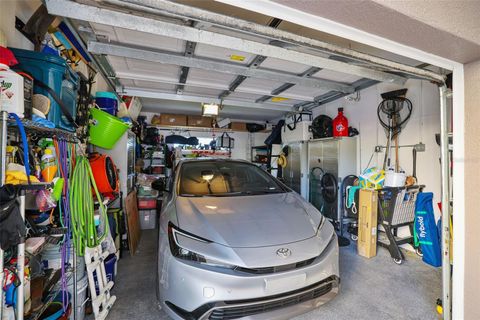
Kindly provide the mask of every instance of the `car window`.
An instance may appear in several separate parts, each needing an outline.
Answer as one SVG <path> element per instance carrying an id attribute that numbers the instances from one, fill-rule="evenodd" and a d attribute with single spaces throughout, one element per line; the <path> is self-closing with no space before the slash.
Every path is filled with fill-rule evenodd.
<path id="1" fill-rule="evenodd" d="M 194 161 L 183 163 L 180 168 L 179 187 L 179 196 L 230 196 L 253 195 L 272 193 L 282 193 L 286 191 L 274 178 L 264 171 L 253 165 L 246 163 L 230 161 Z"/>

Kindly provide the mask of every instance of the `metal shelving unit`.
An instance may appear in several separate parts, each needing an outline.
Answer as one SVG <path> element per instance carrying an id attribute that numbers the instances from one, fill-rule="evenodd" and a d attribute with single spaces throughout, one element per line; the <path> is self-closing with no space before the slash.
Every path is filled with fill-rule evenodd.
<path id="1" fill-rule="evenodd" d="M 53 289 L 50 291 L 48 295 L 43 304 L 42 308 L 35 312 L 31 314 L 28 318 L 28 320 L 38 320 L 42 314 L 47 308 L 48 306 L 62 290 L 62 288 L 60 284 L 60 278 L 54 285 Z M 67 279 L 67 283 L 72 279 L 74 274 L 73 270 L 69 270 Z M 75 313 L 74 309 L 72 307 L 72 315 L 76 314 Z M 57 271 L 56 269 L 53 273 L 53 276 Z"/>
<path id="2" fill-rule="evenodd" d="M 230 133 L 235 131 L 231 129 L 217 128 L 204 127 L 184 126 L 179 126 L 159 125 L 154 125 L 150 124 L 152 125 L 148 125 L 148 127 L 154 127 L 164 131 L 187 131 L 208 132 L 219 132 L 219 131 L 223 132 L 227 132 Z"/>
<path id="3" fill-rule="evenodd" d="M 31 136 L 54 138 L 57 137 L 76 144 L 79 141 L 74 133 L 58 129 L 53 129 L 42 127 L 29 120 L 23 119 L 22 123 L 27 134 Z M 0 111 L 0 182 L 0 186 L 5 185 L 6 171 L 6 149 L 9 129 L 17 127 L 16 123 L 10 120 L 6 111 Z M 25 260 L 25 238 L 24 241 L 17 246 L 17 273 L 23 276 L 19 276 L 19 285 L 17 289 L 16 314 L 16 320 L 24 320 L 24 285 L 25 280 L 24 276 Z M 50 183 L 34 183 L 36 184 L 22 185 L 19 189 L 19 209 L 22 220 L 25 222 L 25 190 L 39 190 L 52 187 Z M 44 303 L 42 309 L 36 312 L 27 319 L 38 319 L 47 306 L 55 297 L 62 288 L 58 288 L 60 279 L 54 290 L 49 293 L 48 298 Z M 76 273 L 76 255 L 74 250 L 72 271 L 68 275 L 67 282 L 73 277 L 74 281 L 73 286 L 73 292 L 77 292 Z M 0 249 L 0 283 L 4 282 L 4 251 Z M 4 294 L 0 294 L 0 319 L 3 319 Z M 72 300 L 72 310 L 76 310 L 75 294 Z M 42 245 L 35 254 L 39 254 L 43 248 Z M 77 318 L 74 311 L 72 319 Z"/>

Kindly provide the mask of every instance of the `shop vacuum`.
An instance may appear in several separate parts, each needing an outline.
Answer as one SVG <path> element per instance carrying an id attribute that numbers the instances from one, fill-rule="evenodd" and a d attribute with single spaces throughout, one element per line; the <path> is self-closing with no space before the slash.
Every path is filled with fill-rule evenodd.
<path id="1" fill-rule="evenodd" d="M 98 191 L 102 194 L 108 194 L 117 193 L 119 190 L 119 182 L 117 173 L 117 169 L 113 161 L 109 156 L 97 153 L 90 154 L 89 160 L 93 175 L 98 188 Z"/>

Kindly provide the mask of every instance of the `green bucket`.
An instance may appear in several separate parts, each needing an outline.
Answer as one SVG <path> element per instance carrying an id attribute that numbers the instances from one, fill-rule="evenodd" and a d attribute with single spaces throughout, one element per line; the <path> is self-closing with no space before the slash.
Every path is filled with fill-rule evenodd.
<path id="1" fill-rule="evenodd" d="M 106 149 L 112 149 L 116 143 L 128 129 L 129 125 L 123 122 L 116 117 L 108 113 L 103 111 L 93 107 L 90 111 L 91 119 L 89 126 L 90 143 L 99 147 Z"/>

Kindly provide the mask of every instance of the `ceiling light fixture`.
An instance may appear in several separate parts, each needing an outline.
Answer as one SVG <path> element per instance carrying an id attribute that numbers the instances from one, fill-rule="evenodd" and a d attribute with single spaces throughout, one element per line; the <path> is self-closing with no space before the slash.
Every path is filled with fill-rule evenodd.
<path id="1" fill-rule="evenodd" d="M 209 117 L 218 116 L 219 111 L 220 107 L 218 104 L 211 104 L 206 103 L 202 104 L 202 115 L 205 116 Z"/>

